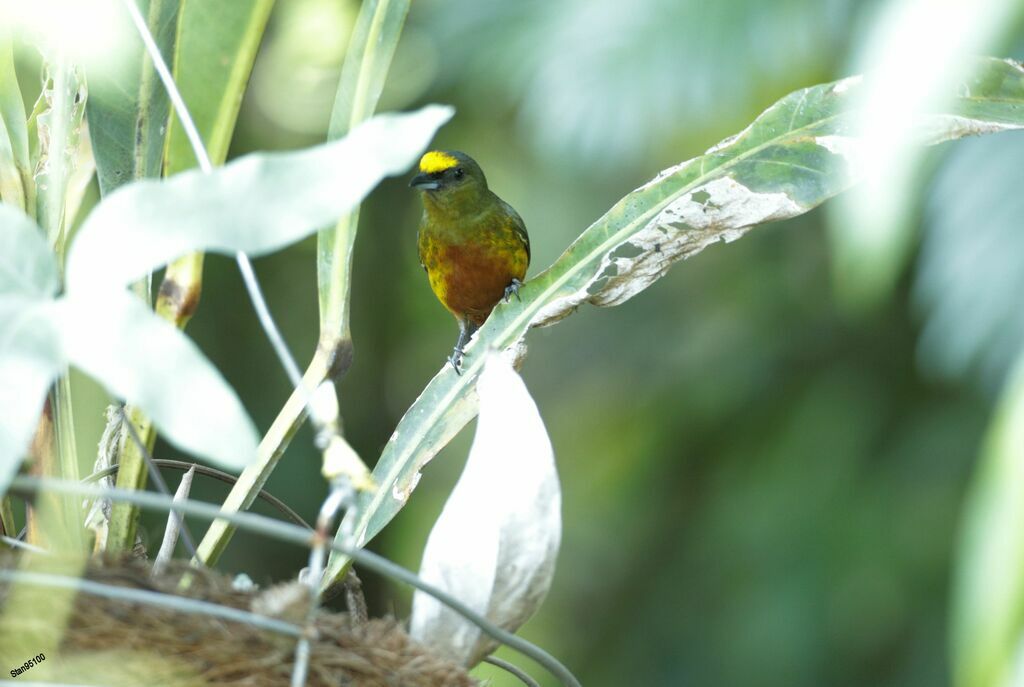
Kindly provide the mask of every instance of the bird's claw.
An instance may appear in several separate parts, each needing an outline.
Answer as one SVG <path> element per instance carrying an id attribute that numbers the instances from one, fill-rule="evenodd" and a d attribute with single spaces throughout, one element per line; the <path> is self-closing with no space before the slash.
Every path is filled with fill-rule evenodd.
<path id="1" fill-rule="evenodd" d="M 518 278 L 513 278 L 509 285 L 504 289 L 504 300 L 507 304 L 511 300 L 511 296 L 515 296 L 517 300 L 521 302 L 521 299 L 519 295 L 519 289 L 523 284 Z"/>
<path id="2" fill-rule="evenodd" d="M 456 347 L 448 358 L 447 360 L 452 366 L 456 375 L 461 376 L 461 364 L 465 355 L 464 351 L 459 347 Z"/>

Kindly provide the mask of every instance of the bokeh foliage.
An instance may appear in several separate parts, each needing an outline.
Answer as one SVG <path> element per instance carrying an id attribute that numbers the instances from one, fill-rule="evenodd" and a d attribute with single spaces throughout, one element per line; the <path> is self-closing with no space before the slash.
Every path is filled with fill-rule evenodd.
<path id="1" fill-rule="evenodd" d="M 552 435 L 564 487 L 566 536 L 552 597 L 525 634 L 571 664 L 585 684 L 800 685 L 938 685 L 948 683 L 949 580 L 960 505 L 1004 371 L 1021 346 L 999 322 L 1016 301 L 1010 262 L 1001 281 L 989 268 L 1015 251 L 952 264 L 981 205 L 1013 227 L 1015 188 L 1002 186 L 1015 162 L 1011 152 L 973 153 L 976 146 L 1015 150 L 1024 134 L 1006 134 L 937 155 L 938 182 L 918 220 L 924 237 L 921 271 L 911 266 L 889 302 L 855 317 L 838 312 L 831 293 L 821 211 L 758 232 L 737 243 L 711 249 L 620 309 L 585 311 L 555 329 L 533 332 L 524 375 Z M 701 152 L 791 89 L 843 76 L 868 8 L 852 0 L 706 3 L 651 0 L 629 6 L 614 2 L 445 3 L 415 2 L 380 109 L 450 101 L 461 114 L 439 137 L 438 145 L 468 151 L 482 163 L 494 188 L 523 214 L 534 240 L 534 275 L 598 215 L 657 170 Z M 348 439 L 366 457 L 377 456 L 402 414 L 437 369 L 456 328 L 428 290 L 414 253 L 417 201 L 400 180 L 387 182 L 361 212 L 353 293 L 354 366 L 340 387 Z M 355 4 L 323 0 L 277 0 L 230 154 L 322 142 Z M 267 426 L 290 391 L 251 312 L 232 262 L 214 256 L 207 261 L 204 297 L 190 332 L 237 389 L 259 426 Z M 273 311 L 299 357 L 311 355 L 316 339 L 315 248 L 311 242 L 256 263 Z M 468 444 L 463 436 L 431 463 L 413 500 L 374 546 L 408 567 L 416 567 L 425 537 L 459 471 Z M 267 487 L 311 519 L 324 494 L 317 455 L 304 429 Z M 223 566 L 277 578 L 300 566 L 299 554 L 241 534 L 225 556 Z M 84 382 L 75 391 L 97 411 L 78 413 L 81 446 L 94 445 L 101 428 L 102 394 Z M 393 589 L 371 586 L 375 611 L 408 611 Z M 194 496 L 221 501 L 221 487 L 198 484 Z M 973 360 L 998 371 L 978 386 Z M 32 72 L 32 57 L 20 56 L 20 70 Z M 152 519 L 149 535 L 158 537 L 162 523 Z"/>

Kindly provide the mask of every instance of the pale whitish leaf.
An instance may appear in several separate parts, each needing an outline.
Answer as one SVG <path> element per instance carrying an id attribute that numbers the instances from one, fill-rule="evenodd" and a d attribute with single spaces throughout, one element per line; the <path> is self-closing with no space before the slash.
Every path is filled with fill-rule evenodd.
<path id="1" fill-rule="evenodd" d="M 37 424 L 48 388 L 63 366 L 59 343 L 52 316 L 52 298 L 59 288 L 57 269 L 52 254 L 38 226 L 19 210 L 0 203 L 0 493 L 4 490 L 9 479 L 18 467 Z"/>
<path id="2" fill-rule="evenodd" d="M 373 471 L 379 490 L 363 495 L 350 530 L 361 545 L 374 536 L 403 508 L 424 465 L 473 418 L 478 408 L 471 388 L 483 365 L 479 351 L 520 347 L 529 328 L 553 324 L 587 303 L 604 306 L 621 304 L 666 274 L 673 264 L 718 243 L 735 240 L 759 224 L 803 214 L 855 183 L 855 165 L 862 141 L 853 134 L 853 114 L 849 110 L 862 79 L 854 77 L 804 89 L 783 97 L 738 134 L 715 145 L 702 155 L 663 171 L 650 182 L 628 194 L 586 230 L 548 269 L 531 278 L 520 291 L 521 300 L 499 305 L 471 341 L 461 377 L 446 366 L 435 376 L 400 422 Z M 922 119 L 913 133 L 919 143 L 935 143 L 971 135 L 1024 128 L 1024 66 L 1011 60 L 979 59 L 970 78 L 953 90 L 957 94 L 945 108 Z M 335 580 L 344 569 L 346 558 L 333 554 L 328 566 L 329 579 Z"/>
<path id="3" fill-rule="evenodd" d="M 480 398 L 480 415 L 476 435 L 465 467 L 429 537 L 420 570 L 420 578 L 447 591 L 502 628 L 514 632 L 537 610 L 550 587 L 561 536 L 561 497 L 551 444 L 535 403 L 507 357 L 493 353 L 488 360 L 477 385 Z M 425 593 L 415 592 L 410 631 L 414 638 L 466 666 L 475 665 L 498 645 L 476 626 Z"/>
<path id="4" fill-rule="evenodd" d="M 338 141 L 296 152 L 260 154 L 245 156 L 207 175 L 197 170 L 186 172 L 164 181 L 142 181 L 124 187 L 109 196 L 87 217 L 71 250 L 67 267 L 67 282 L 70 291 L 109 287 L 122 287 L 178 257 L 192 251 L 241 252 L 256 256 L 276 250 L 318 231 L 358 204 L 383 178 L 406 170 L 423 150 L 438 128 L 452 116 L 451 107 L 428 106 L 412 114 L 381 115 L 369 120 Z"/>
<path id="5" fill-rule="evenodd" d="M 953 590 L 952 632 L 954 661 L 954 684 L 958 687 L 998 687 L 1021 684 L 1011 678 L 1024 636 L 1024 619 L 1019 611 L 1024 605 L 1024 453 L 1024 359 L 1022 355 L 1007 386 L 985 441 L 980 464 L 966 500 L 958 553 L 958 565 Z"/>
<path id="6" fill-rule="evenodd" d="M 0 296 L 16 294 L 29 297 L 48 298 L 55 295 L 59 287 L 59 278 L 54 258 L 38 226 L 23 212 L 9 205 L 0 204 Z"/>
<path id="7" fill-rule="evenodd" d="M 63 367 L 59 335 L 56 331 L 53 316 L 53 301 L 0 294 L 0 494 L 4 491 L 9 480 L 16 471 L 26 451 L 41 414 L 48 389 Z M 0 224 L 0 236 L 4 229 Z"/>
<path id="8" fill-rule="evenodd" d="M 172 325 L 158 317 L 140 300 L 127 292 L 111 291 L 98 303 L 73 295 L 63 301 L 62 316 L 65 347 L 69 360 L 103 384 L 113 394 L 140 408 L 156 425 L 167 440 L 181 449 L 206 458 L 232 469 L 239 469 L 253 460 L 257 443 L 257 433 L 236 394 L 190 339 Z"/>

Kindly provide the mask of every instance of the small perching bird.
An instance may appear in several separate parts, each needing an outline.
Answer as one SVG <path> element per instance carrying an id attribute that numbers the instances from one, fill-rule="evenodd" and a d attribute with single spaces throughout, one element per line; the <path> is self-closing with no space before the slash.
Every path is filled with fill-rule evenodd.
<path id="1" fill-rule="evenodd" d="M 431 288 L 444 307 L 454 315 L 460 327 L 460 334 L 449 360 L 458 374 L 464 356 L 463 349 L 500 300 L 516 296 L 523 283 L 530 260 L 530 243 L 524 222 L 515 210 L 490 190 L 481 167 L 466 154 L 455 151 L 429 151 L 421 158 L 417 175 L 410 181 L 410 186 L 420 190 L 424 208 L 418 235 L 419 260 L 427 273 Z"/>

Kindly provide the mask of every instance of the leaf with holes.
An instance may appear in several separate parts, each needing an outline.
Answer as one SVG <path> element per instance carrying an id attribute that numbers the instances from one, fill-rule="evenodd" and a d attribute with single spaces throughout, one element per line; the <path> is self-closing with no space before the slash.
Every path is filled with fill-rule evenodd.
<path id="1" fill-rule="evenodd" d="M 702 155 L 668 169 L 627 195 L 591 226 L 547 269 L 528 280 L 520 292 L 521 301 L 498 306 L 467 348 L 468 357 L 461 377 L 446 366 L 437 374 L 401 420 L 373 471 L 378 490 L 362 496 L 355 522 L 349 523 L 359 545 L 376 535 L 404 506 L 424 465 L 477 413 L 473 384 L 482 367 L 485 350 L 519 348 L 529 328 L 551 325 L 585 304 L 604 306 L 621 304 L 662 277 L 675 262 L 693 256 L 712 244 L 733 241 L 758 225 L 803 214 L 856 182 L 860 139 L 853 132 L 854 114 L 849 110 L 862 79 L 853 77 L 797 91 L 779 100 L 740 133 L 717 144 Z M 936 112 L 918 122 L 914 133 L 923 145 L 978 134 L 1024 128 L 1024 66 L 1012 60 L 979 59 L 969 80 L 954 89 L 957 94 L 944 112 Z M 330 562 L 328 584 L 342 573 L 348 560 L 335 555 Z"/>

